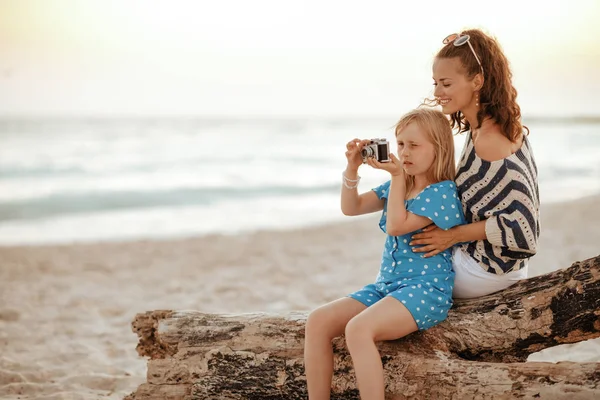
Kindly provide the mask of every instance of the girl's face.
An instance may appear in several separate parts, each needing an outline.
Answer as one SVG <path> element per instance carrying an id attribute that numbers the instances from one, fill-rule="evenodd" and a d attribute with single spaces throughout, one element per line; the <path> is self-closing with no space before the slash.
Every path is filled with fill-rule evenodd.
<path id="1" fill-rule="evenodd" d="M 463 113 L 471 108 L 476 110 L 476 97 L 475 99 L 476 88 L 474 80 L 468 80 L 465 74 L 458 56 L 453 58 L 440 58 L 436 59 L 433 65 L 433 76 L 435 89 L 434 94 L 442 108 L 442 112 L 447 115 L 462 111 Z"/>
<path id="2" fill-rule="evenodd" d="M 416 122 L 412 122 L 402 129 L 396 138 L 398 143 L 398 157 L 401 162 L 405 172 L 409 175 L 426 175 L 430 169 L 435 159 L 435 151 L 433 143 L 429 140 L 427 135 Z"/>

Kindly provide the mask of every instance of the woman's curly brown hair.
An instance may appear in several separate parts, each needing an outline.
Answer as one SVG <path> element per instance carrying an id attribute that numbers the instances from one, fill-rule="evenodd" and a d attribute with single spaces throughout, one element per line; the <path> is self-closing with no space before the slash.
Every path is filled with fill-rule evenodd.
<path id="1" fill-rule="evenodd" d="M 477 29 L 464 30 L 460 35 L 469 34 L 470 42 L 481 62 L 484 73 L 484 83 L 479 92 L 481 107 L 477 115 L 478 127 L 486 116 L 490 117 L 500 126 L 503 133 L 511 142 L 516 142 L 521 135 L 524 128 L 529 133 L 528 128 L 522 125 L 520 108 L 516 101 L 517 92 L 512 83 L 512 74 L 508 61 L 496 39 Z M 456 47 L 452 42 L 447 44 L 437 53 L 436 58 L 459 58 L 468 78 L 471 79 L 482 70 L 467 44 Z M 470 124 L 459 110 L 451 115 L 452 128 L 458 128 L 460 133 L 470 130 Z"/>

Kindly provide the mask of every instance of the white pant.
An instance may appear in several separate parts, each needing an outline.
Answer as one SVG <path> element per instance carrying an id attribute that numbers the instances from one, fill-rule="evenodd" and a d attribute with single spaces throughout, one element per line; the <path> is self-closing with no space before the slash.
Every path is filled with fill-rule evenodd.
<path id="1" fill-rule="evenodd" d="M 453 268 L 455 272 L 455 282 L 453 292 L 453 298 L 472 298 L 487 295 L 504 289 L 512 285 L 518 281 L 527 278 L 527 265 L 523 268 L 519 270 L 510 272 L 506 274 L 498 275 L 484 271 L 477 261 L 459 247 L 453 248 Z"/>

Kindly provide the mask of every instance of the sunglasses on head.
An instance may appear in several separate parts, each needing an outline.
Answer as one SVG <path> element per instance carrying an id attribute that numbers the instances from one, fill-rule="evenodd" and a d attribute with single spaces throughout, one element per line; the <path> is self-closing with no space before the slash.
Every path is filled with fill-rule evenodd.
<path id="1" fill-rule="evenodd" d="M 455 47 L 459 47 L 467 43 L 480 67 L 482 73 L 483 75 L 483 68 L 478 56 L 475 51 L 470 42 L 470 37 L 468 34 L 464 34 L 460 35 L 455 33 L 449 35 L 443 40 L 443 44 L 453 43 Z"/>

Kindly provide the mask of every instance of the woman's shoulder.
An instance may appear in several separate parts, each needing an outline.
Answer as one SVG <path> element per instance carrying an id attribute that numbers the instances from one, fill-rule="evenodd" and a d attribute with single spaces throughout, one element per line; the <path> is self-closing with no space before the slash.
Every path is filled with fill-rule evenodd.
<path id="1" fill-rule="evenodd" d="M 509 158 L 509 157 L 517 152 L 523 145 L 523 135 L 515 142 L 511 141 L 499 131 L 493 131 L 483 135 L 479 135 L 473 144 L 477 155 L 479 158 L 485 161 L 492 162 L 498 161 Z"/>

